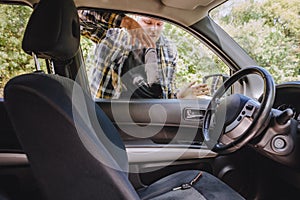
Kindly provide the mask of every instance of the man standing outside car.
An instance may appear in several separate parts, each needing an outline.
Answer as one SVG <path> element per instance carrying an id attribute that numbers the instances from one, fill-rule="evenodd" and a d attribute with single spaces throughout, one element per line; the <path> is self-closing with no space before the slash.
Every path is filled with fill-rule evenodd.
<path id="1" fill-rule="evenodd" d="M 115 94 L 122 93 L 120 76 L 123 75 L 122 68 L 126 69 L 126 61 L 130 56 L 130 52 L 134 52 L 138 49 L 145 49 L 137 53 L 145 59 L 138 63 L 142 63 L 148 60 L 156 60 L 157 70 L 150 70 L 153 74 L 151 79 L 154 80 L 158 76 L 158 81 L 161 87 L 162 94 L 159 98 L 196 98 L 196 96 L 209 93 L 206 84 L 200 84 L 196 85 L 195 82 L 189 84 L 179 90 L 176 89 L 174 82 L 177 58 L 177 49 L 162 33 L 164 25 L 163 21 L 149 17 L 137 16 L 136 21 L 126 15 L 111 13 L 105 13 L 97 11 L 91 11 L 85 10 L 79 12 L 82 28 L 82 34 L 92 39 L 93 41 L 98 42 L 95 57 L 96 63 L 95 68 L 91 70 L 90 76 L 91 84 L 91 88 L 97 98 L 113 98 Z M 117 59 L 112 62 L 111 59 L 104 60 L 109 56 Z M 148 52 L 150 48 L 152 53 L 148 55 L 145 53 Z M 156 55 L 152 54 L 155 49 Z M 148 63 L 144 63 L 146 68 Z M 109 55 L 104 52 L 112 53 Z M 152 67 L 155 67 L 152 62 Z M 138 56 L 132 56 L 136 58 Z M 115 68 L 115 70 L 110 69 Z"/>

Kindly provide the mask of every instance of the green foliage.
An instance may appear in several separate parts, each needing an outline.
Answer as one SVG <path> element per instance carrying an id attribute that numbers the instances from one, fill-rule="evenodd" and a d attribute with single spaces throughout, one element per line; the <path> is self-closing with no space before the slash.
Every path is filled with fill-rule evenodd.
<path id="1" fill-rule="evenodd" d="M 189 82 L 194 81 L 202 82 L 203 76 L 211 74 L 220 73 L 229 74 L 229 69 L 216 55 L 197 39 L 187 32 L 180 28 L 172 24 L 166 23 L 164 29 L 164 33 L 174 44 L 177 47 L 179 60 L 178 58 L 176 73 L 176 84 L 178 88 Z"/>
<path id="2" fill-rule="evenodd" d="M 241 1 L 234 0 L 229 1 L 219 8 L 215 9 L 211 14 L 212 18 L 222 27 L 247 51 L 250 56 L 256 60 L 259 65 L 264 67 L 269 70 L 277 83 L 294 80 L 299 80 L 300 62 L 300 50 L 299 46 L 300 42 L 300 5 L 298 0 L 245 0 Z"/>
<path id="3" fill-rule="evenodd" d="M 270 71 L 278 83 L 291 80 L 299 80 L 300 64 L 300 7 L 299 0 L 231 0 L 211 12 L 211 17 L 221 25 L 257 62 L 257 63 Z M 21 47 L 21 43 L 27 21 L 32 11 L 31 7 L 11 5 L 0 5 L 0 87 L 1 89 L 10 78 L 19 74 L 34 70 L 34 66 L 33 59 L 28 55 L 24 53 Z M 228 67 L 213 53 L 199 41 L 195 39 L 192 35 L 173 25 L 166 23 L 164 34 L 172 40 L 177 47 L 179 56 L 176 75 L 178 87 L 190 81 L 195 80 L 201 81 L 204 75 L 216 73 L 223 73 L 228 74 Z M 82 48 L 84 55 L 87 55 L 93 45 L 91 41 L 82 38 Z M 90 58 L 85 56 L 87 62 Z"/>
<path id="4" fill-rule="evenodd" d="M 94 49 L 96 44 L 91 40 L 86 37 L 81 37 L 80 44 L 83 54 L 83 56 L 85 60 L 85 66 L 88 73 L 89 71 L 94 64 Z"/>
<path id="5" fill-rule="evenodd" d="M 25 73 L 29 69 L 34 70 L 34 65 L 31 57 L 24 53 L 21 47 L 21 43 L 26 24 L 32 10 L 28 7 L 22 6 L 15 6 L 1 5 L 0 3 L 0 88 L 3 88 L 6 82 L 12 77 L 18 74 Z"/>

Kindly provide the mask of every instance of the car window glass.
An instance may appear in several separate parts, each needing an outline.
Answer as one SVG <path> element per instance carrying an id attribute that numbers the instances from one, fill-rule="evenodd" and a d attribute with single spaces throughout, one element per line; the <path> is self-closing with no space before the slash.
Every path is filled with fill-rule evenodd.
<path id="1" fill-rule="evenodd" d="M 3 98 L 3 89 L 8 80 L 15 76 L 26 73 L 34 71 L 35 67 L 33 58 L 24 52 L 21 47 L 23 35 L 25 30 L 26 25 L 32 11 L 30 7 L 26 6 L 12 5 L 8 5 L 0 4 L 0 60 L 0 98 Z M 41 66 L 44 67 L 44 65 Z"/>
<path id="2" fill-rule="evenodd" d="M 300 77 L 300 52 L 299 48 L 300 28 L 300 19 L 299 15 L 300 5 L 298 0 L 283 1 L 265 0 L 244 1 L 236 0 L 230 0 L 210 12 L 211 18 L 221 26 L 230 36 L 234 38 L 259 65 L 266 68 L 272 75 L 277 83 L 282 83 L 288 81 L 297 81 Z"/>
<path id="3" fill-rule="evenodd" d="M 191 34 L 175 25 L 158 19 L 135 15 L 126 15 L 139 23 L 142 27 L 141 29 L 155 42 L 155 46 L 151 48 L 151 44 L 147 44 L 147 40 L 142 44 L 136 29 L 131 30 L 106 23 L 111 16 L 106 16 L 107 20 L 101 25 L 100 19 L 104 19 L 95 14 L 92 18 L 90 14 L 97 11 L 79 10 L 79 14 L 81 22 L 81 45 L 84 56 L 91 89 L 93 97 L 98 98 L 118 99 L 123 98 L 159 98 L 163 99 L 172 98 L 205 98 L 210 96 L 229 75 L 229 69 L 220 58 Z M 204 83 L 208 85 L 200 93 L 193 93 L 193 88 Z M 138 38 L 136 41 L 132 38 Z"/>
<path id="4" fill-rule="evenodd" d="M 166 35 L 173 41 L 175 45 L 178 50 L 178 61 L 175 81 L 177 88 L 181 88 L 188 83 L 193 81 L 197 81 L 201 83 L 207 83 L 211 91 L 209 95 L 210 96 L 214 93 L 229 76 L 229 69 L 227 65 L 213 52 L 205 45 L 201 41 L 197 39 L 192 35 L 183 29 L 169 23 L 166 23 L 164 33 Z"/>

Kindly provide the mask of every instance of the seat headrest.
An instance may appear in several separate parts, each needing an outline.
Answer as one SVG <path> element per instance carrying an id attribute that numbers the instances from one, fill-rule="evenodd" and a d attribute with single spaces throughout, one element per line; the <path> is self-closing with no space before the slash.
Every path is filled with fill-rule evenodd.
<path id="1" fill-rule="evenodd" d="M 41 0 L 37 5 L 34 10 L 30 18 L 26 28 L 23 40 L 22 47 L 25 52 L 29 54 L 35 53 L 39 58 L 51 59 L 58 60 L 66 60 L 72 58 L 77 52 L 79 48 L 80 40 L 80 29 L 79 20 L 76 7 L 73 0 Z"/>

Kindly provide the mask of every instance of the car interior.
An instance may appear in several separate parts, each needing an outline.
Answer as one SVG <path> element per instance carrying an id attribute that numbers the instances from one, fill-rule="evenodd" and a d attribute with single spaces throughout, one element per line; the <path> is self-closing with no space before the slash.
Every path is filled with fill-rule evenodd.
<path id="1" fill-rule="evenodd" d="M 297 158 L 299 153 L 299 140 L 298 101 L 300 85 L 297 81 L 276 85 L 269 72 L 255 63 L 207 14 L 210 9 L 222 3 L 222 0 L 191 0 L 183 2 L 179 0 L 119 1 L 28 0 L 0 0 L 0 4 L 18 4 L 32 7 L 33 11 L 26 26 L 22 42 L 22 49 L 34 59 L 36 68 L 34 72 L 17 76 L 8 81 L 4 90 L 4 98 L 0 103 L 1 122 L 0 143 L 0 199 L 206 199 L 295 199 L 299 196 L 300 168 Z M 187 29 L 200 39 L 230 66 L 230 72 L 204 76 L 203 83 L 210 78 L 221 78 L 213 81 L 210 98 L 188 99 L 109 99 L 92 99 L 90 92 L 80 26 L 77 9 L 97 9 L 104 10 L 144 14 L 157 17 Z M 47 71 L 41 70 L 39 66 L 41 60 L 46 61 Z M 223 85 L 217 88 L 217 80 Z"/>

